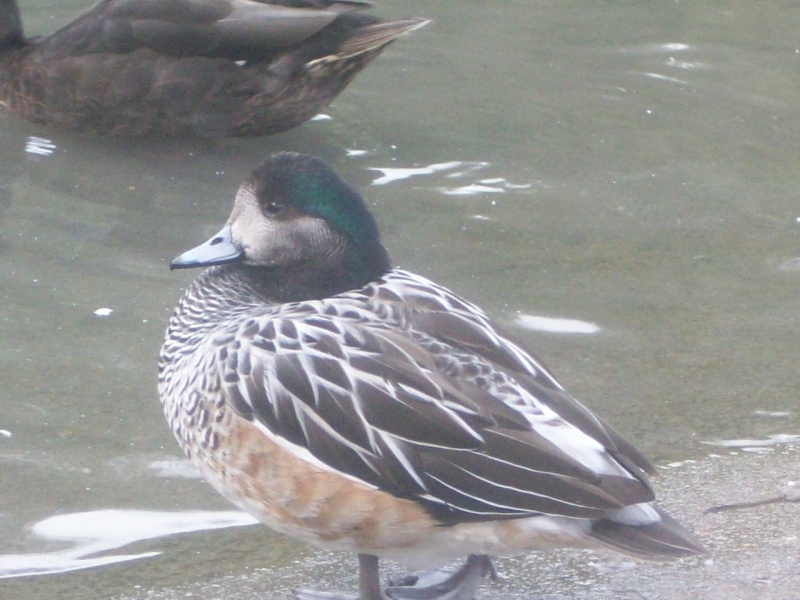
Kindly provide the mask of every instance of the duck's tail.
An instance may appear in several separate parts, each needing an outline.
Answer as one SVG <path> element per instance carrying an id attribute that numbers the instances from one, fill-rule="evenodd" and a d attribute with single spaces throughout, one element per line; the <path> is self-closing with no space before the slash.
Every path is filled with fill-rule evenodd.
<path id="1" fill-rule="evenodd" d="M 651 560 L 664 560 L 695 555 L 708 555 L 697 537 L 658 507 L 651 505 L 660 518 L 654 522 L 640 525 L 626 523 L 607 518 L 594 522 L 589 533 L 590 537 L 604 545 L 619 551 L 639 558 Z"/>
<path id="2" fill-rule="evenodd" d="M 353 35 L 343 42 L 337 53 L 338 58 L 347 58 L 383 47 L 392 42 L 400 36 L 420 28 L 430 23 L 430 19 L 420 18 L 409 18 L 377 23 L 361 28 Z"/>

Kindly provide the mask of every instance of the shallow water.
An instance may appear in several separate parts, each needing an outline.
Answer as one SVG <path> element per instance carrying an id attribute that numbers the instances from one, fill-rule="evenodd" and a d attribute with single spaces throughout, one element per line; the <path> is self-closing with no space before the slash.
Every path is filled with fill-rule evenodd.
<path id="1" fill-rule="evenodd" d="M 155 392 L 155 360 L 168 315 L 194 273 L 168 272 L 168 259 L 219 230 L 240 180 L 270 150 L 285 149 L 320 154 L 370 199 L 395 262 L 439 281 L 478 303 L 537 351 L 571 392 L 600 413 L 660 465 L 731 452 L 727 440 L 763 441 L 800 434 L 797 365 L 800 318 L 800 111 L 799 107 L 800 13 L 792 3 L 689 3 L 461 2 L 380 1 L 382 16 L 432 16 L 434 23 L 391 46 L 325 112 L 328 117 L 273 138 L 217 142 L 120 142 L 55 131 L 0 115 L 0 337 L 0 577 L 0 598 L 107 598 L 246 573 L 255 567 L 311 564 L 330 577 L 352 568 L 349 558 L 315 552 L 246 522 L 240 515 L 189 511 L 230 511 L 230 507 L 185 467 L 160 412 Z M 20 2 L 29 35 L 50 31 L 89 5 L 89 0 Z M 559 570 L 563 593 L 580 589 L 581 572 Z M 25 150 L 31 135 L 52 141 L 49 156 Z"/>

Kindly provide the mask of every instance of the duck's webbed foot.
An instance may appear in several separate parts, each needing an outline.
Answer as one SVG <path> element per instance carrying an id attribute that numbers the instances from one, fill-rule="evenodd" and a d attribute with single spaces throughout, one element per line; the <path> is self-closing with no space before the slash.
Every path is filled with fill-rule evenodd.
<path id="1" fill-rule="evenodd" d="M 496 567 L 489 556 L 481 555 L 470 555 L 464 566 L 455 571 L 439 570 L 422 574 L 418 576 L 408 576 L 396 581 L 391 581 L 385 592 L 380 589 L 378 563 L 377 557 L 369 555 L 359 555 L 359 595 L 308 590 L 301 590 L 296 593 L 295 600 L 474 600 L 484 577 L 488 574 L 494 579 L 498 578 Z"/>
<path id="2" fill-rule="evenodd" d="M 417 576 L 410 576 L 395 582 L 391 582 L 385 592 L 391 600 L 473 600 L 485 576 L 489 573 L 493 579 L 497 579 L 497 573 L 495 565 L 489 556 L 481 555 L 470 555 L 464 566 L 455 571 L 438 570 Z"/>

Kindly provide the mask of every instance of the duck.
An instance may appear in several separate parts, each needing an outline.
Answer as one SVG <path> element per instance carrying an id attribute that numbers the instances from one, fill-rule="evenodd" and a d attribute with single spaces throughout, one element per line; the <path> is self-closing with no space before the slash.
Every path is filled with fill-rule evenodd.
<path id="1" fill-rule="evenodd" d="M 426 25 L 430 20 L 419 18 L 385 20 L 363 13 L 372 4 L 357 0 L 101 0 L 69 24 L 48 36 L 25 38 L 16 0 L 1 0 L 0 5 L 0 107 L 22 119 L 57 128 L 124 137 L 190 137 L 263 136 L 290 130 L 315 116 L 349 85 L 353 78 L 398 37 Z"/>
<path id="2" fill-rule="evenodd" d="M 609 548 L 640 558 L 658 560 L 706 554 L 698 537 L 658 507 L 648 476 L 655 468 L 629 441 L 564 390 L 542 362 L 480 308 L 441 285 L 412 272 L 393 267 L 376 222 L 362 196 L 321 159 L 295 152 L 271 153 L 238 189 L 227 224 L 207 241 L 171 260 L 171 269 L 206 268 L 185 291 L 169 321 L 158 363 L 158 392 L 167 421 L 180 446 L 214 488 L 228 500 L 274 530 L 318 548 L 356 553 L 359 566 L 358 595 L 308 590 L 297 593 L 301 600 L 473 599 L 486 576 L 496 576 L 493 558 L 558 547 Z M 379 560 L 390 559 L 424 572 L 381 586 Z M 465 558 L 464 565 L 454 571 L 440 567 Z"/>

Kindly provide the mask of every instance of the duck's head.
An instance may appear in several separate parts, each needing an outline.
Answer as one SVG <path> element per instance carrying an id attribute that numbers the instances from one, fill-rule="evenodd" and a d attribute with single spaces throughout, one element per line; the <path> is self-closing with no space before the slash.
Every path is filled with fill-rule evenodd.
<path id="1" fill-rule="evenodd" d="M 390 269 L 388 254 L 381 244 L 377 225 L 358 192 L 348 185 L 322 159 L 295 153 L 281 152 L 272 154 L 254 170 L 250 178 L 241 185 L 235 198 L 233 210 L 224 228 L 208 241 L 180 255 L 172 261 L 170 268 L 187 268 L 235 263 L 288 273 L 304 273 L 337 278 L 343 290 L 356 288 L 378 279 Z"/>
<path id="2" fill-rule="evenodd" d="M 17 4 L 15 0 L 3 0 L 0 4 L 0 51 L 9 48 L 20 47 L 25 45 L 22 24 Z"/>

